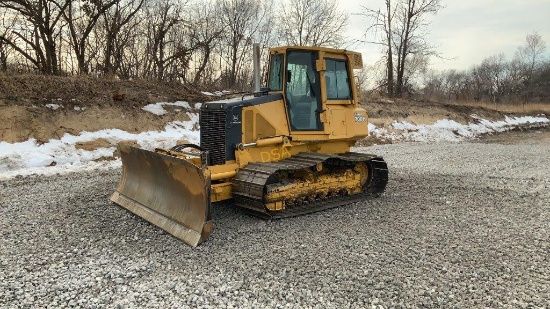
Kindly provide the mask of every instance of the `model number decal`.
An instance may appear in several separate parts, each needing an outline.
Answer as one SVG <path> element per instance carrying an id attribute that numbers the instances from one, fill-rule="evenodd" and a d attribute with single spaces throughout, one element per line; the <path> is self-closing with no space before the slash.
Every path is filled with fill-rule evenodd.
<path id="1" fill-rule="evenodd" d="M 291 153 L 288 151 L 286 147 L 281 147 L 280 149 L 278 148 L 274 148 L 269 151 L 264 151 L 260 152 L 260 154 L 262 162 L 269 162 L 276 161 L 287 158 L 291 157 Z"/>
<path id="2" fill-rule="evenodd" d="M 366 122 L 366 116 L 363 115 L 359 113 L 355 113 L 355 122 Z"/>

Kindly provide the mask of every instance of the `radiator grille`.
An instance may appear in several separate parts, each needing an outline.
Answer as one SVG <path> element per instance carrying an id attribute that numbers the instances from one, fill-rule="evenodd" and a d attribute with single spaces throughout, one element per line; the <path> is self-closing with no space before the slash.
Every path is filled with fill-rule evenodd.
<path id="1" fill-rule="evenodd" d="M 200 145 L 202 149 L 209 151 L 211 160 L 210 164 L 213 165 L 225 164 L 226 158 L 226 110 L 214 110 L 202 109 L 200 117 Z"/>

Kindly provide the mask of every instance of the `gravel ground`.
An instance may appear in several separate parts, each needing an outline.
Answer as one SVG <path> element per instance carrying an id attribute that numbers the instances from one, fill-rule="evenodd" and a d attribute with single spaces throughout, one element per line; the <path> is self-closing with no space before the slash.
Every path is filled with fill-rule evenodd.
<path id="1" fill-rule="evenodd" d="M 194 249 L 123 209 L 110 203 L 108 198 L 118 182 L 120 170 L 73 174 L 66 176 L 18 178 L 0 184 L 1 229 L 0 250 L 0 307 L 239 307 L 388 308 L 392 307 L 527 308 L 550 308 L 550 143 L 518 138 L 516 143 L 506 145 L 491 143 L 405 143 L 362 148 L 358 150 L 383 155 L 389 163 L 391 180 L 383 197 L 309 215 L 269 222 L 245 215 L 232 206 L 217 206 L 213 211 L 215 230 L 209 241 Z"/>

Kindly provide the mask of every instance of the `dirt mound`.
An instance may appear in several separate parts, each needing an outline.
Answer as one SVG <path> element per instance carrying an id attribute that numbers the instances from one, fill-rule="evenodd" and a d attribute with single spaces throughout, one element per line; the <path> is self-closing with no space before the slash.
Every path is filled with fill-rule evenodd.
<path id="1" fill-rule="evenodd" d="M 83 131 L 95 131 L 108 128 L 115 128 L 130 132 L 138 132 L 163 129 L 167 123 L 175 120 L 184 121 L 189 119 L 185 111 L 171 107 L 166 114 L 161 116 L 152 114 L 141 109 L 144 105 L 159 102 L 188 101 L 192 107 L 195 102 L 207 102 L 210 98 L 201 94 L 198 90 L 178 84 L 163 83 L 147 81 L 129 81 L 100 79 L 86 76 L 66 77 L 35 75 L 14 75 L 0 74 L 0 140 L 12 143 L 34 138 L 41 142 L 54 138 L 58 139 L 66 133 L 77 134 Z"/>
<path id="2" fill-rule="evenodd" d="M 179 84 L 138 80 L 101 79 L 87 76 L 65 77 L 23 74 L 23 75 L 0 74 L 0 140 L 11 143 L 24 141 L 33 138 L 43 143 L 53 138 L 59 139 L 66 133 L 76 135 L 83 131 L 95 131 L 114 128 L 133 133 L 155 130 L 162 130 L 169 122 L 190 120 L 186 110 L 176 106 L 165 106 L 167 112 L 163 115 L 156 115 L 141 109 L 147 104 L 161 102 L 188 101 L 193 110 L 194 103 L 211 101 L 212 97 L 203 95 L 199 90 Z M 369 121 L 379 127 L 390 125 L 394 120 L 405 121 L 415 124 L 430 124 L 440 119 L 451 119 L 466 124 L 472 120 L 470 115 L 475 114 L 483 118 L 493 120 L 501 120 L 507 112 L 498 111 L 479 104 L 458 105 L 424 101 L 376 99 L 366 99 L 363 106 L 369 113 Z M 537 111 L 550 112 L 550 105 L 539 105 L 536 110 L 528 109 L 532 115 Z"/>
<path id="3" fill-rule="evenodd" d="M 109 128 L 119 129 L 133 133 L 164 129 L 167 123 L 174 121 L 184 121 L 189 120 L 189 116 L 183 111 L 173 110 L 164 115 L 160 116 L 144 111 L 139 106 L 114 106 L 106 107 L 92 106 L 87 108 L 75 110 L 74 106 L 59 105 L 56 109 L 42 105 L 40 106 L 0 106 L 0 140 L 12 143 L 19 142 L 34 138 L 39 142 L 45 142 L 52 138 L 59 139 L 66 133 L 76 135 L 83 131 L 97 131 Z"/>
<path id="4" fill-rule="evenodd" d="M 483 107 L 470 105 L 466 106 L 427 101 L 405 100 L 399 99 L 393 100 L 383 99 L 371 100 L 363 106 L 367 111 L 370 117 L 369 121 L 378 126 L 383 126 L 391 124 L 394 120 L 405 121 L 415 124 L 431 124 L 440 119 L 451 119 L 461 123 L 467 123 L 472 121 L 471 115 L 475 114 L 483 118 L 493 120 L 499 120 L 509 113 Z"/>
<path id="5" fill-rule="evenodd" d="M 101 107 L 117 105 L 130 106 L 134 105 L 141 106 L 146 104 L 158 102 L 183 100 L 191 103 L 202 102 L 208 99 L 198 89 L 178 83 L 174 83 L 140 80 L 125 80 L 98 78 L 87 76 L 73 76 L 69 77 L 25 74 L 20 75 L 0 73 L 0 105 L 20 105 L 24 106 L 41 105 L 52 103 L 67 106 L 97 106 Z"/>

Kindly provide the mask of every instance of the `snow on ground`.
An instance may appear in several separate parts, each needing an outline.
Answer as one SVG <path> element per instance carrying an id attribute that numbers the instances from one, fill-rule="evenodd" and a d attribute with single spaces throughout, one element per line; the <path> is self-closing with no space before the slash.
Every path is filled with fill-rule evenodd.
<path id="1" fill-rule="evenodd" d="M 500 121 L 492 121 L 481 118 L 475 114 L 471 116 L 473 121 L 467 124 L 462 124 L 453 120 L 445 119 L 439 120 L 432 124 L 413 124 L 406 121 L 399 122 L 395 121 L 388 127 L 383 127 L 379 128 L 372 124 L 369 124 L 369 128 L 370 134 L 380 139 L 396 141 L 412 141 L 416 142 L 439 141 L 460 141 L 473 138 L 483 134 L 503 132 L 517 127 L 526 126 L 531 126 L 550 125 L 550 120 L 544 115 L 532 116 L 512 117 L 506 116 L 504 120 Z"/>
<path id="2" fill-rule="evenodd" d="M 149 104 L 141 108 L 144 110 L 159 116 L 166 114 L 168 112 L 162 107 L 165 106 L 177 106 L 182 107 L 185 109 L 189 109 L 191 108 L 188 102 L 182 101 L 178 101 L 172 103 L 164 102 Z"/>
<path id="3" fill-rule="evenodd" d="M 136 141 L 140 147 L 151 150 L 157 147 L 169 148 L 176 144 L 178 140 L 185 139 L 192 143 L 199 144 L 199 132 L 193 129 L 198 121 L 198 113 L 187 113 L 190 118 L 190 121 L 175 121 L 168 124 L 163 131 L 153 131 L 138 133 L 131 133 L 117 129 L 108 129 L 92 132 L 82 132 L 78 135 L 65 134 L 61 139 L 52 139 L 41 145 L 34 139 L 18 143 L 12 143 L 0 142 L 0 180 L 5 180 L 20 175 L 65 173 L 80 170 L 84 170 L 96 168 L 109 168 L 120 165 L 120 161 L 94 161 L 99 159 L 108 160 L 113 158 L 113 154 L 116 149 L 116 144 L 121 141 Z M 76 148 L 77 144 L 94 141 L 102 138 L 110 143 L 110 147 L 104 147 L 89 151 Z"/>
<path id="4" fill-rule="evenodd" d="M 226 90 L 222 90 L 224 91 L 218 91 L 212 92 L 202 91 L 202 94 L 209 96 L 221 96 L 229 94 L 231 94 L 231 92 Z"/>
<path id="5" fill-rule="evenodd" d="M 178 140 L 185 139 L 194 144 L 199 144 L 199 133 L 196 129 L 199 118 L 198 113 L 188 113 L 190 120 L 185 122 L 177 121 L 169 123 L 162 131 L 152 131 L 135 134 L 117 129 L 107 129 L 94 132 L 82 132 L 78 135 L 65 134 L 60 140 L 52 139 L 43 144 L 39 144 L 33 139 L 19 143 L 12 143 L 0 142 L 0 181 L 20 175 L 41 174 L 45 175 L 69 173 L 75 171 L 109 168 L 120 166 L 120 159 L 112 160 L 117 143 L 121 141 L 136 141 L 140 147 L 151 150 L 157 147 L 169 148 L 176 144 Z M 458 141 L 474 138 L 482 134 L 500 132 L 520 126 L 539 125 L 550 125 L 550 121 L 545 115 L 517 117 L 506 117 L 501 121 L 491 121 L 472 115 L 472 122 L 465 124 L 461 124 L 453 120 L 441 119 L 432 124 L 414 124 L 404 121 L 394 121 L 390 126 L 378 127 L 369 123 L 369 130 L 371 135 L 384 140 L 420 142 L 433 141 Z M 143 108 L 158 115 L 164 114 L 163 105 L 171 105 L 189 109 L 189 105 L 185 102 L 151 104 Z M 109 142 L 110 146 L 88 151 L 76 147 L 78 143 L 91 142 L 99 139 L 103 139 Z"/>
<path id="6" fill-rule="evenodd" d="M 60 108 L 64 108 L 60 105 L 51 103 L 49 104 L 47 104 L 44 106 L 53 110 L 56 110 Z"/>

